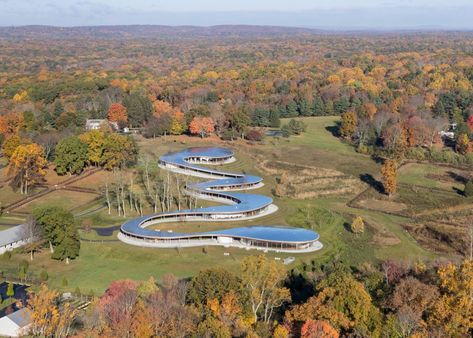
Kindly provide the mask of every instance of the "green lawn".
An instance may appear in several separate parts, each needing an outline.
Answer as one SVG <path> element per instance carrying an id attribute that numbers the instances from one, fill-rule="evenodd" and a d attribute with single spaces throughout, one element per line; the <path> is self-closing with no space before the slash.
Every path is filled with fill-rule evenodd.
<path id="1" fill-rule="evenodd" d="M 465 172 L 451 168 L 438 166 L 431 164 L 408 163 L 399 169 L 398 178 L 398 182 L 415 185 L 421 185 L 426 187 L 443 189 L 451 191 L 455 188 L 462 190 L 464 185 L 457 179 L 455 179 L 455 175 L 462 176 L 468 175 Z"/>
<path id="2" fill-rule="evenodd" d="M 304 209 L 317 210 L 314 229 L 320 233 L 324 249 L 315 253 L 295 255 L 298 261 L 287 268 L 294 268 L 298 263 L 316 261 L 320 263 L 335 259 L 342 259 L 355 266 L 367 261 L 377 262 L 388 258 L 414 261 L 435 259 L 436 255 L 420 247 L 401 226 L 410 220 L 406 217 L 390 215 L 382 212 L 347 207 L 347 203 L 356 195 L 342 194 L 303 200 L 280 198 L 274 199 L 279 208 L 278 212 L 255 220 L 240 222 L 225 222 L 223 226 L 274 225 L 287 225 L 309 227 L 305 220 Z M 45 268 L 48 272 L 52 286 L 61 287 L 63 277 L 68 279 L 68 289 L 73 290 L 78 286 L 85 292 L 92 290 L 101 293 L 112 280 L 127 278 L 142 280 L 152 276 L 158 279 L 169 272 L 181 277 L 190 277 L 202 269 L 219 266 L 232 270 L 237 270 L 241 258 L 261 251 L 207 247 L 205 254 L 203 248 L 189 248 L 180 250 L 140 248 L 115 241 L 116 236 L 100 237 L 93 231 L 89 233 L 81 233 L 84 239 L 105 241 L 101 242 L 82 242 L 80 257 L 67 265 L 50 259 L 46 249 L 30 265 L 30 270 L 37 275 Z M 140 139 L 141 155 L 156 160 L 159 155 L 191 146 L 207 146 L 212 145 L 229 146 L 235 148 L 237 161 L 221 168 L 227 170 L 255 174 L 263 177 L 265 186 L 253 192 L 270 196 L 277 177 L 259 172 L 256 168 L 256 156 L 319 168 L 334 169 L 357 179 L 363 174 L 378 175 L 380 167 L 368 156 L 356 153 L 352 147 L 333 136 L 329 129 L 339 120 L 334 117 L 303 118 L 309 127 L 304 135 L 285 139 L 267 138 L 263 145 L 250 146 L 244 143 L 215 143 L 197 138 L 175 138 L 148 140 Z M 94 227 L 106 227 L 120 224 L 126 219 L 113 215 L 108 215 L 105 208 L 79 218 L 80 223 L 89 218 Z M 365 234 L 355 235 L 345 229 L 355 215 L 361 215 L 367 223 Z M 28 258 L 26 254 L 15 253 L 10 260 L 0 260 L 0 267 L 10 273 L 16 273 L 18 261 Z M 403 183 L 411 181 L 420 182 L 417 169 L 402 176 Z M 182 225 L 174 224 L 166 225 L 175 229 L 191 229 L 193 222 Z M 221 223 L 205 224 L 205 229 L 212 227 L 219 228 Z M 268 253 L 270 257 L 286 257 L 292 255 Z M 96 182 L 98 176 L 83 183 L 89 186 Z M 422 184 L 428 187 L 432 180 L 426 177 Z M 417 203 L 408 199 L 413 196 L 405 193 L 406 202 Z M 101 202 L 90 206 L 91 211 L 101 205 Z M 223 256 L 228 251 L 231 256 Z"/>

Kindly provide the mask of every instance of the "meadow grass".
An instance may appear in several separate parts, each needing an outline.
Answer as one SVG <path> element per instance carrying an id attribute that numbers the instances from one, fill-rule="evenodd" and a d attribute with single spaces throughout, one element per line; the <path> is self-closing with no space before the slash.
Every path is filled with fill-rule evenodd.
<path id="1" fill-rule="evenodd" d="M 346 205 L 356 194 L 344 194 L 300 200 L 274 197 L 274 202 L 279 208 L 278 212 L 254 220 L 223 223 L 225 227 L 233 227 L 257 225 L 287 225 L 310 228 L 320 233 L 324 248 L 318 252 L 293 255 L 298 259 L 288 269 L 294 268 L 298 263 L 315 261 L 321 263 L 336 259 L 344 259 L 348 264 L 357 266 L 367 261 L 376 263 L 386 259 L 398 259 L 414 261 L 435 259 L 436 255 L 421 247 L 401 226 L 411 220 L 407 217 L 398 216 L 381 212 L 350 207 Z M 38 254 L 34 261 L 30 263 L 30 271 L 37 276 L 43 268 L 48 271 L 51 285 L 61 288 L 63 277 L 69 281 L 65 289 L 74 290 L 77 286 L 84 292 L 102 292 L 112 280 L 127 278 L 142 280 L 152 276 L 159 280 L 164 274 L 172 273 L 180 277 L 191 277 L 201 270 L 212 267 L 224 267 L 231 271 L 237 271 L 241 259 L 249 255 L 261 253 L 261 251 L 218 247 L 174 249 L 156 249 L 131 246 L 118 241 L 111 241 L 117 236 L 99 236 L 93 231 L 89 233 L 80 232 L 82 237 L 89 240 L 105 240 L 101 242 L 82 241 L 80 256 L 68 265 L 50 259 L 50 253 L 46 250 Z M 214 140 L 185 137 L 172 137 L 147 140 L 139 138 L 141 160 L 146 157 L 153 161 L 166 152 L 175 151 L 192 146 L 229 146 L 235 149 L 237 161 L 221 167 L 225 170 L 250 173 L 263 177 L 265 186 L 251 193 L 271 195 L 276 183 L 276 176 L 259 172 L 254 154 L 272 160 L 276 159 L 317 168 L 333 169 L 355 178 L 363 174 L 378 175 L 380 166 L 368 156 L 356 153 L 352 146 L 342 142 L 332 134 L 331 130 L 339 119 L 335 117 L 303 118 L 308 125 L 307 132 L 300 136 L 285 139 L 267 138 L 262 145 L 249 145 L 245 142 L 229 143 Z M 121 224 L 125 219 L 114 214 L 109 216 L 105 208 L 79 218 L 79 222 L 90 219 L 93 227 L 105 227 Z M 15 253 L 11 259 L 0 260 L 0 268 L 9 273 L 16 273 L 19 260 L 28 258 L 27 254 Z M 349 222 L 358 214 L 368 223 L 364 234 L 356 235 L 347 230 Z M 189 230 L 200 222 L 162 225 L 177 230 Z M 412 179 L 430 185 L 430 180 L 420 181 L 418 170 L 402 175 L 405 183 Z M 82 183 L 86 186 L 97 185 L 104 176 L 98 175 Z M 414 197 L 400 189 L 407 203 L 418 203 L 420 196 Z M 221 223 L 209 223 L 199 229 L 222 228 Z M 287 254 L 267 253 L 270 258 L 293 256 Z M 104 205 L 102 200 L 89 208 Z M 127 218 L 137 217 L 131 212 Z M 309 218 L 306 210 L 314 213 Z M 231 256 L 223 256 L 226 251 Z"/>

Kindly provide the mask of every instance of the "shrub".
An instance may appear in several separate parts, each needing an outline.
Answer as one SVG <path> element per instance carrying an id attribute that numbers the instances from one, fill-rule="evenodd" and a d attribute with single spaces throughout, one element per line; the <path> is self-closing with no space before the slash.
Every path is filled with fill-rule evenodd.
<path id="1" fill-rule="evenodd" d="M 473 195 L 473 180 L 469 180 L 465 185 L 464 190 L 464 195 L 467 197 L 472 197 Z"/>
<path id="2" fill-rule="evenodd" d="M 40 279 L 42 282 L 46 282 L 48 280 L 49 276 L 46 270 L 42 270 L 40 274 Z"/>
<path id="3" fill-rule="evenodd" d="M 363 220 L 360 215 L 353 220 L 353 221 L 350 227 L 351 231 L 356 234 L 358 234 L 363 233 L 365 229 L 365 225 Z"/>
<path id="4" fill-rule="evenodd" d="M 26 273 L 29 267 L 29 262 L 26 260 L 24 259 L 20 261 L 19 264 L 18 268 L 19 272 L 24 273 Z"/>
<path id="5" fill-rule="evenodd" d="M 424 149 L 417 147 L 413 148 L 409 148 L 406 153 L 406 157 L 410 159 L 412 159 L 420 161 L 424 161 L 426 158 L 426 153 Z"/>
<path id="6" fill-rule="evenodd" d="M 236 132 L 231 130 L 225 130 L 220 136 L 221 139 L 227 141 L 232 141 L 239 138 L 240 135 Z"/>
<path id="7" fill-rule="evenodd" d="M 466 164 L 472 165 L 473 163 L 473 153 L 470 153 L 465 156 L 465 160 Z"/>
<path id="8" fill-rule="evenodd" d="M 356 150 L 358 153 L 365 154 L 369 154 L 373 153 L 373 149 L 370 147 L 364 144 L 359 144 Z"/>
<path id="9" fill-rule="evenodd" d="M 281 128 L 282 134 L 284 137 L 288 137 L 292 135 L 299 135 L 306 131 L 307 126 L 304 122 L 299 120 L 291 119 L 290 121 Z"/>
<path id="10" fill-rule="evenodd" d="M 263 140 L 264 134 L 262 130 L 258 129 L 252 129 L 246 134 L 245 138 L 250 141 L 254 141 L 258 142 Z"/>

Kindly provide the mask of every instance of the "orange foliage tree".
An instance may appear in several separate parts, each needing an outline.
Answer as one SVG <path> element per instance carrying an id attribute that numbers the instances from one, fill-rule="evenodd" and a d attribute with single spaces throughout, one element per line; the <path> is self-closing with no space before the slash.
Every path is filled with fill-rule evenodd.
<path id="1" fill-rule="evenodd" d="M 304 324 L 301 329 L 301 338 L 338 338 L 339 334 L 337 330 L 330 325 L 327 321 L 321 320 L 316 321 L 309 319 Z"/>
<path id="2" fill-rule="evenodd" d="M 209 117 L 200 117 L 198 116 L 193 118 L 193 119 L 189 125 L 189 130 L 191 134 L 199 134 L 202 138 L 208 134 L 214 132 L 215 128 L 215 124 L 213 119 Z"/>
<path id="3" fill-rule="evenodd" d="M 110 105 L 108 112 L 108 120 L 112 122 L 116 122 L 120 125 L 125 125 L 128 121 L 127 111 L 125 107 L 122 104 L 118 103 L 114 103 Z"/>
<path id="4" fill-rule="evenodd" d="M 6 135 L 10 135 L 15 134 L 22 128 L 23 124 L 23 115 L 21 114 L 11 112 L 4 115 L 0 115 L 0 134 Z"/>
<path id="5" fill-rule="evenodd" d="M 173 108 L 172 107 L 168 102 L 160 100 L 157 100 L 153 102 L 154 111 L 154 115 L 155 117 L 159 117 L 165 114 L 170 114 L 173 112 Z"/>

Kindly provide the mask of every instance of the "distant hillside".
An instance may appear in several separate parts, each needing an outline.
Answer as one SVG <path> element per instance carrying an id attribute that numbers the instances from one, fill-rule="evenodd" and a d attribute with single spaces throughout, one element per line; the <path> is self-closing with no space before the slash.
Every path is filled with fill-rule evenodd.
<path id="1" fill-rule="evenodd" d="M 74 27 L 34 26 L 4 27 L 0 27 L 0 38 L 17 39 L 26 39 L 30 38 L 39 39 L 54 39 L 89 38 L 112 39 L 153 38 L 164 39 L 210 37 L 262 37 L 291 36 L 303 34 L 309 34 L 320 33 L 321 31 L 313 29 L 288 27 L 268 26 L 232 25 L 224 25 L 207 27 L 191 26 L 170 26 L 148 25 L 131 25 L 127 26 L 96 26 Z"/>

